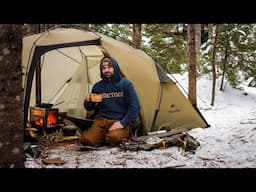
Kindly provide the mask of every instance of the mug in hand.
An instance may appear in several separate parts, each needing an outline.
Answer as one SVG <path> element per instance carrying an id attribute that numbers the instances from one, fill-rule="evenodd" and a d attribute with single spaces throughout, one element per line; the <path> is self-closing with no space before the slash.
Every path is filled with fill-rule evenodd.
<path id="1" fill-rule="evenodd" d="M 101 102 L 102 100 L 102 94 L 95 94 L 93 92 L 90 96 L 92 102 Z"/>

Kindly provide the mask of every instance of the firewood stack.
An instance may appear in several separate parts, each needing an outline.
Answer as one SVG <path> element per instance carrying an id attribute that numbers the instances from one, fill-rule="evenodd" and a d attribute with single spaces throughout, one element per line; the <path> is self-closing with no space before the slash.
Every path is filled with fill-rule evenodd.
<path id="1" fill-rule="evenodd" d="M 121 143 L 120 148 L 126 150 L 131 150 L 135 151 L 140 150 L 148 150 L 146 151 L 152 150 L 158 148 L 162 149 L 174 146 L 182 147 L 185 151 L 189 151 L 194 152 L 200 144 L 197 140 L 187 133 L 186 130 L 171 130 L 171 131 L 164 133 L 159 133 L 141 136 L 139 137 L 133 137 L 128 141 Z"/>

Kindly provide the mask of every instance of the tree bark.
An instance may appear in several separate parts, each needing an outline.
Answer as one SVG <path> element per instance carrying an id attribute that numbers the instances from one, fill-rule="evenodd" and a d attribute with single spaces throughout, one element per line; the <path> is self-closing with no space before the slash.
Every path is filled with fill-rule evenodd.
<path id="1" fill-rule="evenodd" d="M 27 24 L 25 25 L 26 29 L 26 35 L 32 35 L 36 33 L 36 27 L 35 26 L 37 25 L 33 24 Z"/>
<path id="2" fill-rule="evenodd" d="M 195 24 L 195 37 L 196 49 L 196 53 L 199 57 L 200 52 L 201 42 L 201 24 Z"/>
<path id="3" fill-rule="evenodd" d="M 133 37 L 132 42 L 133 40 L 133 46 L 138 49 L 141 48 L 142 35 L 141 32 L 141 24 L 134 24 L 132 25 L 133 31 Z"/>
<path id="4" fill-rule="evenodd" d="M 22 79 L 21 61 L 22 39 L 22 25 L 4 24 L 0 24 L 0 68 L 1 66 L 0 75 L 0 93 L 1 91 L 0 100 L 0 143 L 0 152 L 1 156 L 0 161 L 0 167 L 8 168 L 11 167 L 19 168 L 24 167 L 23 156 L 23 135 L 24 133 L 22 123 L 23 123 L 22 108 L 22 84 L 21 77 Z"/>
<path id="5" fill-rule="evenodd" d="M 221 80 L 220 91 L 224 91 L 224 81 L 226 70 L 227 63 L 229 55 L 229 45 L 228 36 L 226 38 L 227 40 L 226 41 L 225 50 L 225 54 L 223 64 L 222 76 Z"/>
<path id="6" fill-rule="evenodd" d="M 188 71 L 189 75 L 189 89 L 188 96 L 191 103 L 195 106 L 197 105 L 196 94 L 196 50 L 195 33 L 195 24 L 188 24 L 188 55 L 189 67 Z"/>
<path id="7" fill-rule="evenodd" d="M 216 78 L 216 70 L 215 61 L 216 51 L 218 36 L 218 32 L 219 26 L 217 23 L 216 27 L 216 31 L 214 41 L 214 43 L 212 55 L 212 72 L 213 76 L 212 83 L 212 95 L 211 104 L 213 107 L 215 99 L 215 94 Z"/>

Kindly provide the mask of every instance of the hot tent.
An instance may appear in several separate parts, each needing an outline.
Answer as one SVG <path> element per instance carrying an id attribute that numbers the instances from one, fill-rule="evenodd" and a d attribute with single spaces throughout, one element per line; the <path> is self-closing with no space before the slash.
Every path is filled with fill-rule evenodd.
<path id="1" fill-rule="evenodd" d="M 172 79 L 170 79 L 154 60 L 142 50 L 134 48 L 124 43 L 99 33 L 69 28 L 57 28 L 52 30 L 37 34 L 24 37 L 23 40 L 22 61 L 24 77 L 23 79 L 24 91 L 24 128 L 28 120 L 29 106 L 36 106 L 36 85 L 35 80 L 36 68 L 40 66 L 41 86 L 41 95 L 40 102 L 45 103 L 51 103 L 57 107 L 62 112 L 67 112 L 68 116 L 79 119 L 86 119 L 86 111 L 83 107 L 83 103 L 86 93 L 90 91 L 94 83 L 100 80 L 99 63 L 104 54 L 108 54 L 117 60 L 121 71 L 124 76 L 133 82 L 139 97 L 141 108 L 140 115 L 144 131 L 153 131 L 163 129 L 167 130 L 184 128 L 189 129 L 200 127 L 204 128 L 209 126 L 198 110 L 193 106 Z"/>

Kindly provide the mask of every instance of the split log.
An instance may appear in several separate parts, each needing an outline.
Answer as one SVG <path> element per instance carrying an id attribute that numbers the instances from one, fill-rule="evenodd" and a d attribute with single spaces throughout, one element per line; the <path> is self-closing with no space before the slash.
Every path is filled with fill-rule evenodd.
<path id="1" fill-rule="evenodd" d="M 200 147 L 200 144 L 196 139 L 191 136 L 187 134 L 187 138 L 186 136 L 187 141 L 187 145 L 185 149 L 186 150 L 191 151 L 192 150 L 196 150 L 199 145 Z"/>
<path id="2" fill-rule="evenodd" d="M 47 165 L 51 164 L 58 165 L 62 165 L 66 163 L 66 161 L 62 160 L 62 159 L 58 157 L 56 158 L 52 158 L 44 159 L 42 160 L 43 164 Z"/>
<path id="3" fill-rule="evenodd" d="M 64 136 L 57 139 L 56 142 L 70 142 L 75 140 L 79 140 L 79 136 L 75 135 L 76 136 Z"/>
<path id="4" fill-rule="evenodd" d="M 182 133 L 188 131 L 185 129 L 174 130 L 176 129 L 172 130 L 171 130 L 166 133 L 161 133 L 149 135 L 146 135 L 138 137 L 132 137 L 132 140 L 135 141 L 144 141 L 149 138 L 153 136 L 156 136 L 160 138 L 167 137 L 177 134 Z"/>

